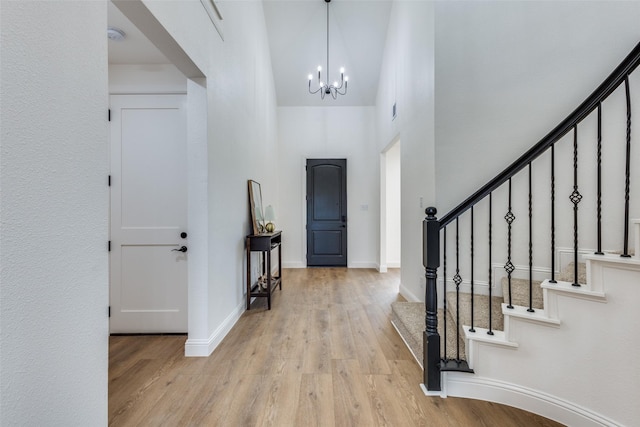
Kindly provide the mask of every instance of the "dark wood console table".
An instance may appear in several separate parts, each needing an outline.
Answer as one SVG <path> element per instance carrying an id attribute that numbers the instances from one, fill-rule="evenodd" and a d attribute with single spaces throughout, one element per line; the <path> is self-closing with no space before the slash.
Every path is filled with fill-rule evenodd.
<path id="1" fill-rule="evenodd" d="M 281 269 L 281 231 L 276 231 L 271 233 L 265 233 L 257 235 L 250 235 L 246 236 L 247 270 L 247 277 L 246 281 L 247 291 L 247 309 L 249 311 L 252 297 L 266 297 L 269 311 L 271 307 L 271 293 L 278 285 L 281 291 L 282 284 Z M 267 277 L 266 288 L 262 288 L 258 282 L 254 283 L 251 279 L 251 252 L 262 252 L 262 275 Z M 271 252 L 278 247 L 278 269 L 276 275 L 272 277 L 271 258 Z"/>

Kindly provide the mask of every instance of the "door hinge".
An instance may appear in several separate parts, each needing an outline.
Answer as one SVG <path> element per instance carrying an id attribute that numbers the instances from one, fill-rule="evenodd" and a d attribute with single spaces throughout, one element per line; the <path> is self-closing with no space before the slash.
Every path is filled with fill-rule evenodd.
<path id="1" fill-rule="evenodd" d="M 110 123 L 111 119 L 111 111 L 112 110 L 108 109 L 108 120 Z"/>
<path id="2" fill-rule="evenodd" d="M 108 185 L 110 188 L 111 184 L 111 175 L 108 175 Z"/>
<path id="3" fill-rule="evenodd" d="M 111 242 L 109 239 L 108 244 L 108 250 L 110 253 L 111 249 Z"/>
<path id="4" fill-rule="evenodd" d="M 111 308 L 112 307 L 108 306 L 108 317 L 111 317 Z"/>

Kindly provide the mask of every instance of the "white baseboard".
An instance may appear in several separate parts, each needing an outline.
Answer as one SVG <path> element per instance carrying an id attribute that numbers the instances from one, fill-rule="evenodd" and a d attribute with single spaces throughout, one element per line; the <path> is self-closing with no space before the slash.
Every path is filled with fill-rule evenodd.
<path id="1" fill-rule="evenodd" d="M 348 263 L 347 268 L 354 268 L 373 269 L 377 269 L 377 264 L 374 262 L 351 262 L 353 263 Z"/>
<path id="2" fill-rule="evenodd" d="M 387 267 L 390 268 L 401 268 L 401 264 L 398 260 L 398 262 L 387 262 Z"/>
<path id="3" fill-rule="evenodd" d="M 423 300 L 414 294 L 407 288 L 401 283 L 400 282 L 399 291 L 400 295 L 401 295 L 409 302 L 422 302 Z"/>
<path id="4" fill-rule="evenodd" d="M 220 343 L 224 337 L 228 334 L 231 329 L 237 322 L 245 310 L 246 301 L 243 301 L 234 309 L 212 334 L 208 339 L 194 339 L 188 338 L 185 344 L 185 357 L 208 357 Z"/>
<path id="5" fill-rule="evenodd" d="M 308 266 L 303 262 L 298 261 L 292 262 L 284 262 L 283 260 L 282 267 L 285 268 L 297 269 L 300 268 L 305 268 Z"/>
<path id="6" fill-rule="evenodd" d="M 443 390 L 446 390 L 446 396 L 452 396 L 483 400 L 513 406 L 545 417 L 570 426 L 593 427 L 606 425 L 610 426 L 619 425 L 615 421 L 573 403 L 540 391 L 514 384 L 470 374 L 451 372 L 444 372 L 443 377 Z"/>
<path id="7" fill-rule="evenodd" d="M 386 273 L 388 272 L 387 265 L 385 264 L 376 264 L 376 270 L 380 273 Z"/>

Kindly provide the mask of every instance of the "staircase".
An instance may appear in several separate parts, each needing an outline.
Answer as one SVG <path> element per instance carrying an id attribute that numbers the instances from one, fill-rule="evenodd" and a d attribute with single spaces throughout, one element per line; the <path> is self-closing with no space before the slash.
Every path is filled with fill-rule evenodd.
<path id="1" fill-rule="evenodd" d="M 446 324 L 447 334 L 441 329 L 445 327 L 443 308 L 438 310 L 438 324 L 440 335 L 448 338 L 444 354 L 449 358 L 460 359 L 466 359 L 465 328 L 469 329 L 470 321 L 470 294 L 465 293 L 459 295 L 460 301 L 456 303 L 456 292 L 448 292 L 446 296 L 448 309 L 446 314 L 447 320 Z M 423 339 L 425 312 L 425 306 L 423 302 L 393 302 L 392 307 L 392 314 L 391 321 L 418 363 L 422 367 Z M 504 318 L 502 306 L 509 303 L 501 296 L 492 296 L 490 305 L 489 296 L 476 294 L 474 298 L 475 309 L 479 316 L 475 320 L 475 328 L 479 328 L 489 331 L 489 315 L 490 309 L 492 314 L 491 318 L 492 332 L 497 333 L 504 332 Z M 527 307 L 529 282 L 522 279 L 512 279 L 512 306 Z M 542 281 L 534 281 L 533 290 L 533 307 L 537 309 L 544 309 L 544 295 Z M 558 280 L 562 282 L 573 283 L 573 263 L 569 263 L 559 275 Z M 579 266 L 579 283 L 586 283 L 586 263 L 582 262 Z M 508 281 L 504 276 L 501 281 L 502 295 L 508 295 Z M 459 307 L 459 319 L 455 307 Z"/>
<path id="2" fill-rule="evenodd" d="M 437 393 L 441 397 L 454 396 L 486 400 L 510 405 L 534 412 L 568 425 L 591 426 L 637 425 L 640 414 L 636 402 L 640 392 L 640 367 L 620 355 L 640 353 L 640 341 L 634 339 L 630 331 L 640 324 L 640 313 L 629 301 L 637 300 L 640 294 L 640 257 L 623 258 L 618 254 L 584 255 L 579 267 L 580 287 L 572 286 L 574 266 L 570 262 L 557 277 L 556 284 L 545 280 L 534 287 L 541 298 L 534 297 L 535 312 L 528 312 L 528 283 L 517 278 L 512 284 L 512 309 L 507 308 L 508 304 L 503 297 L 491 297 L 494 312 L 493 335 L 487 334 L 489 328 L 482 318 L 478 319 L 474 332 L 470 332 L 469 315 L 461 316 L 459 325 L 455 323 L 455 311 L 448 310 L 447 334 L 441 329 L 444 324 L 443 309 L 439 313 L 440 334 L 447 337 L 448 358 L 455 358 L 456 335 L 460 344 L 460 359 L 466 359 L 474 374 L 443 372 L 443 390 Z M 394 302 L 392 306 L 392 322 L 418 361 L 422 366 L 424 319 L 424 302 Z M 489 306 L 488 295 L 475 295 L 476 310 L 485 313 Z M 468 312 L 462 307 L 469 304 L 469 294 L 465 294 L 466 301 L 460 305 L 460 314 Z M 633 220 L 635 233 L 640 233 L 640 220 Z M 456 293 L 448 292 L 447 297 L 450 308 Z M 507 294 L 507 279 L 502 279 L 503 294 Z M 639 253 L 637 239 L 635 253 Z"/>
<path id="3" fill-rule="evenodd" d="M 640 295 L 640 220 L 629 219 L 640 214 L 640 201 L 636 200 L 638 178 L 632 173 L 640 148 L 632 140 L 633 106 L 640 106 L 640 81 L 640 73 L 632 74 L 640 63 L 640 42 L 615 70 L 576 110 L 512 164 L 449 212 L 438 218 L 436 208 L 428 207 L 423 225 L 423 260 L 426 282 L 424 303 L 395 303 L 391 320 L 423 367 L 423 388 L 428 395 L 468 397 L 498 402 L 534 412 L 568 425 L 637 425 L 640 418 L 640 367 L 628 359 L 640 352 L 640 341 L 632 333 L 640 323 L 640 313 L 633 304 Z"/>

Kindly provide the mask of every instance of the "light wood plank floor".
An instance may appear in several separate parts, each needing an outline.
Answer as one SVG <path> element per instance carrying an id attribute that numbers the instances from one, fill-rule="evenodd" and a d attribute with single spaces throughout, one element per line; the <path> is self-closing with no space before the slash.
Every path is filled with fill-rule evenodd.
<path id="1" fill-rule="evenodd" d="M 423 373 L 389 321 L 391 302 L 398 300 L 399 271 L 379 275 L 375 270 L 324 268 L 283 270 L 283 291 L 276 291 L 270 312 L 262 299 L 245 313 L 212 355 L 206 358 L 184 358 L 184 336 L 115 336 L 110 338 L 109 375 L 109 423 L 113 426 L 421 426 L 555 426 L 559 424 L 517 409 L 481 401 L 452 398 L 425 397 L 419 387 Z"/>

